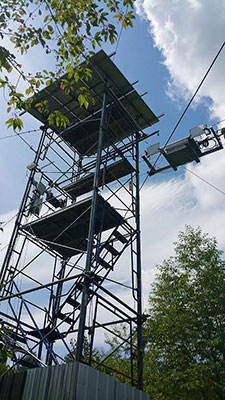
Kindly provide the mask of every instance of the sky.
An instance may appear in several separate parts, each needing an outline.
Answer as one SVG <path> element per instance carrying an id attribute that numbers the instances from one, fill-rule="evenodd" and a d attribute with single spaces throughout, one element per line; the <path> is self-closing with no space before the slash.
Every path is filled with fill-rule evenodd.
<path id="1" fill-rule="evenodd" d="M 144 99 L 156 115 L 165 114 L 154 128 L 160 130 L 160 136 L 145 143 L 146 146 L 160 140 L 161 146 L 165 143 L 190 98 L 200 82 L 224 40 L 225 12 L 225 0 L 216 0 L 136 0 L 137 14 L 133 29 L 122 32 L 114 62 L 131 82 L 140 81 L 135 87 L 140 94 L 148 91 Z M 144 304 L 146 308 L 149 289 L 157 270 L 156 266 L 173 253 L 173 244 L 180 230 L 184 230 L 185 224 L 189 224 L 195 227 L 199 226 L 211 236 L 216 236 L 220 249 L 225 250 L 224 232 L 225 220 L 225 181 L 224 177 L 225 165 L 224 149 L 203 159 L 200 164 L 188 164 L 187 170 L 181 167 L 177 172 L 164 172 L 148 179 L 141 192 L 142 222 L 142 252 Z M 4 95 L 1 99 L 0 168 L 0 221 L 9 221 L 17 212 L 27 180 L 26 166 L 33 160 L 34 152 L 19 137 L 5 138 L 14 133 L 5 127 L 4 122 L 7 117 L 4 111 L 5 104 Z M 194 103 L 189 109 L 175 133 L 172 140 L 176 140 L 189 134 L 190 129 L 200 124 L 214 124 L 218 121 L 225 119 L 225 79 L 224 74 L 225 50 L 223 50 L 202 87 Z M 13 226 L 13 220 L 6 225 L 0 240 L 0 251 L 1 260 Z M 31 146 L 36 148 L 39 137 L 39 132 L 32 132 L 22 136 Z M 24 130 L 38 129 L 39 124 L 32 117 L 24 116 Z M 28 62 L 31 69 L 43 65 L 44 58 L 31 57 Z M 142 162 L 141 179 L 146 177 L 146 168 Z M 108 45 L 103 48 L 110 54 L 115 49 Z"/>

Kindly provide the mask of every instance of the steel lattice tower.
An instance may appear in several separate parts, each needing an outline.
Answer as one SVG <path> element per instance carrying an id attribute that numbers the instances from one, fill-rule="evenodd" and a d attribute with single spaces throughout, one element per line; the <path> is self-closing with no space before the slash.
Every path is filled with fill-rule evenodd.
<path id="1" fill-rule="evenodd" d="M 144 129 L 156 123 L 158 119 L 107 55 L 102 50 L 90 58 L 90 65 L 94 75 L 89 82 L 73 82 L 73 90 L 68 94 L 58 82 L 43 89 L 35 99 L 29 112 L 42 123 L 42 134 L 33 163 L 28 166 L 30 173 L 11 239 L 1 271 L 2 299 L 0 308 L 2 333 L 14 353 L 14 360 L 18 365 L 41 366 L 61 363 L 65 354 L 70 352 L 69 340 L 74 337 L 77 344 L 76 359 L 96 366 L 92 351 L 103 331 L 114 334 L 113 326 L 123 323 L 130 334 L 118 339 L 130 347 L 130 381 L 142 389 L 143 342 L 142 329 L 144 318 L 142 311 L 139 176 L 139 143 L 155 133 L 142 133 Z M 62 129 L 46 124 L 49 114 L 58 110 L 70 120 L 69 128 Z M 87 86 L 96 101 L 88 109 L 80 108 L 77 98 L 81 86 Z M 88 360 L 84 358 L 84 338 L 88 335 Z M 33 363 L 26 362 L 25 354 L 33 359 Z"/>

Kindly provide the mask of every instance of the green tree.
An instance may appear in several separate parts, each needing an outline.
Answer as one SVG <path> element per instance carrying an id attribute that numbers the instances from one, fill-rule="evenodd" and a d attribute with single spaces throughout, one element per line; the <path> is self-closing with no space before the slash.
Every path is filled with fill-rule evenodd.
<path id="1" fill-rule="evenodd" d="M 159 267 L 159 272 L 150 295 L 149 301 L 150 307 L 148 320 L 146 326 L 146 333 L 148 337 L 148 343 L 145 358 L 145 390 L 149 392 L 152 400 L 196 400 L 214 400 L 225 399 L 225 263 L 222 259 L 222 252 L 218 250 L 215 238 L 209 238 L 207 234 L 203 234 L 200 228 L 195 230 L 188 225 L 185 232 L 181 232 L 175 245 L 175 255 L 164 262 Z"/>
<path id="2" fill-rule="evenodd" d="M 35 96 L 43 85 L 49 85 L 54 81 L 59 80 L 60 89 L 70 92 L 74 81 L 90 79 L 92 74 L 89 65 L 89 56 L 105 42 L 114 43 L 117 37 L 117 30 L 133 25 L 134 13 L 133 15 L 134 0 L 4 0 L 0 1 L 0 39 L 4 40 L 4 46 L 0 46 L 0 87 L 8 90 L 7 110 L 11 115 L 7 122 L 8 127 L 21 130 L 24 122 L 19 118 L 19 111 L 24 108 L 28 110 L 31 105 L 31 96 Z M 43 65 L 43 71 L 32 71 L 24 72 L 23 67 L 18 60 L 19 56 L 29 55 L 31 50 L 38 46 L 40 55 L 46 63 L 50 62 L 54 65 L 53 70 L 47 70 L 47 64 Z M 79 103 L 87 107 L 93 99 L 85 86 L 81 86 L 79 93 L 76 93 Z M 65 126 L 69 121 L 58 114 L 49 116 L 49 123 Z M 18 76 L 14 83 L 10 75 L 11 70 L 17 71 Z M 39 112 L 47 110 L 47 104 L 37 104 Z M 18 92 L 18 85 L 23 81 L 22 90 Z M 63 80 L 59 79 L 64 73 L 68 74 Z M 116 26 L 114 21 L 118 22 Z"/>
<path id="3" fill-rule="evenodd" d="M 74 362 L 74 361 L 76 358 L 76 354 L 77 344 L 75 339 L 71 339 L 70 342 L 70 353 L 67 354 L 64 359 L 66 363 Z M 84 345 L 83 360 L 85 363 L 89 363 L 90 359 L 90 348 L 88 338 L 87 336 L 84 336 Z M 100 362 L 102 350 L 101 349 L 93 348 L 92 353 L 92 359 L 94 359 Z"/>
<path id="4" fill-rule="evenodd" d="M 120 325 L 122 326 L 114 328 L 114 333 L 113 337 L 105 335 L 105 343 L 109 349 L 93 347 L 91 357 L 90 359 L 90 345 L 89 341 L 88 336 L 84 336 L 84 344 L 83 361 L 88 364 L 98 369 L 103 372 L 116 377 L 122 381 L 129 384 L 131 382 L 130 375 L 130 352 L 129 345 L 122 339 L 126 339 L 128 336 L 127 327 L 123 324 Z M 74 361 L 76 357 L 76 346 L 77 348 L 76 340 L 72 339 L 70 342 L 70 352 L 64 357 L 66 364 Z M 133 362 L 136 364 L 136 361 Z"/>
<path id="5" fill-rule="evenodd" d="M 7 365 L 8 353 L 6 349 L 5 348 L 3 341 L 1 339 L 1 328 L 0 330 L 0 377 L 7 369 Z"/>
<path id="6" fill-rule="evenodd" d="M 127 325 L 122 323 L 118 326 L 115 326 L 112 330 L 114 335 L 105 334 L 105 342 L 107 346 L 107 350 L 102 354 L 101 362 L 103 366 L 102 370 L 107 373 L 114 376 L 124 383 L 131 384 L 131 352 L 129 338 L 130 340 L 130 330 Z M 137 353 L 135 345 L 136 345 L 136 333 L 134 332 L 132 336 L 134 345 L 132 354 L 133 372 L 133 381 L 137 384 Z"/>

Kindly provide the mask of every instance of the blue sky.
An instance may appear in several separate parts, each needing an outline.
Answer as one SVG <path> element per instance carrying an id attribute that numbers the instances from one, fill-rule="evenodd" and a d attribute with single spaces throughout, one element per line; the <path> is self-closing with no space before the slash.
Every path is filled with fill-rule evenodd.
<path id="1" fill-rule="evenodd" d="M 157 115 L 164 113 L 166 114 L 154 128 L 160 130 L 160 143 L 163 145 L 171 132 L 183 109 L 206 71 L 224 39 L 225 3 L 220 0 L 171 0 L 168 8 L 168 0 L 137 0 L 138 14 L 133 28 L 122 32 L 115 60 L 116 64 L 132 83 L 139 78 L 139 83 L 135 86 L 139 93 L 148 92 L 144 99 Z M 178 172 L 164 173 L 148 180 L 142 192 L 142 232 L 144 288 L 146 295 L 155 272 L 155 265 L 171 254 L 173 242 L 176 238 L 178 231 L 183 229 L 185 224 L 200 225 L 204 230 L 217 237 L 221 248 L 225 249 L 224 240 L 225 207 L 224 196 L 182 168 Z M 5 127 L 4 121 L 7 117 L 4 113 L 4 100 L 1 96 L 2 107 L 1 112 L 0 155 L 0 185 L 1 189 L 0 200 L 0 220 L 7 221 L 17 211 L 26 182 L 26 167 L 33 159 L 33 153 L 19 137 L 1 139 L 13 133 Z M 204 85 L 196 102 L 188 111 L 182 122 L 174 135 L 173 140 L 187 135 L 192 127 L 204 123 L 209 124 L 225 118 L 224 103 L 225 82 L 224 73 L 225 56 L 223 52 Z M 190 165 L 188 168 L 220 189 L 225 190 L 224 170 L 225 164 L 224 150 L 204 159 L 201 165 Z M 35 129 L 40 125 L 34 118 L 24 116 L 24 130 Z M 36 146 L 40 133 L 34 132 L 23 136 L 32 146 Z M 31 69 L 43 64 L 44 58 L 31 57 L 26 63 Z M 3 246 L 8 242 L 12 222 L 6 226 L 0 242 Z M 103 48 L 109 54 L 115 49 L 108 45 Z M 156 136 L 149 143 L 149 145 L 159 140 Z M 144 175 L 146 169 L 141 170 Z"/>

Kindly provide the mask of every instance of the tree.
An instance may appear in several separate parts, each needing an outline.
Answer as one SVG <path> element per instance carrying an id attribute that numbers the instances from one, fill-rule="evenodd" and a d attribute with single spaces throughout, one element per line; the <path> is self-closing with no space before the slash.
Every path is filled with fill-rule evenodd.
<path id="1" fill-rule="evenodd" d="M 77 343 L 75 339 L 71 339 L 70 342 L 70 353 L 67 354 L 64 359 L 66 363 L 74 362 L 76 358 Z M 87 336 L 84 336 L 84 345 L 83 360 L 85 363 L 89 363 L 90 361 L 90 348 L 88 338 Z M 92 358 L 100 362 L 102 350 L 101 349 L 93 348 L 92 351 Z"/>
<path id="2" fill-rule="evenodd" d="M 104 366 L 103 371 L 109 374 L 114 376 L 124 383 L 131 384 L 132 381 L 137 384 L 138 379 L 137 368 L 137 360 L 138 356 L 137 349 L 137 338 L 136 331 L 133 331 L 132 336 L 133 345 L 132 354 L 132 360 L 131 357 L 131 351 L 129 339 L 130 337 L 130 330 L 127 324 L 123 323 L 118 326 L 115 326 L 112 330 L 114 335 L 105 334 L 105 342 L 108 346 L 108 350 L 103 354 L 101 361 Z M 133 377 L 131 377 L 131 361 L 133 366 Z"/>
<path id="3" fill-rule="evenodd" d="M 133 25 L 134 16 L 133 12 L 134 0 L 35 0 L 1 0 L 0 9 L 0 39 L 4 39 L 4 46 L 0 46 L 0 87 L 8 90 L 7 111 L 13 115 L 7 121 L 8 127 L 21 130 L 24 124 L 17 114 L 22 108 L 27 110 L 31 107 L 32 99 L 39 91 L 43 85 L 49 85 L 54 81 L 59 80 L 60 88 L 68 93 L 73 89 L 73 83 L 81 79 L 85 81 L 91 78 L 92 74 L 89 64 L 90 55 L 105 42 L 115 43 L 117 35 L 117 29 L 114 23 L 115 18 L 123 28 Z M 23 72 L 23 67 L 18 60 L 18 55 L 29 55 L 32 48 L 38 47 L 44 51 L 43 57 L 45 61 L 45 53 L 49 61 L 54 62 L 54 70 L 47 70 L 45 64 L 42 71 Z M 91 95 L 83 85 L 76 94 L 80 104 L 87 108 L 89 103 L 94 101 Z M 49 114 L 49 124 L 55 124 L 65 127 L 69 121 L 58 111 L 57 115 Z M 44 102 L 36 105 L 39 112 L 46 112 L 48 105 Z M 17 71 L 18 76 L 14 84 L 9 75 L 12 70 Z M 23 83 L 22 90 L 18 91 L 18 84 Z M 59 79 L 64 73 L 68 73 L 66 77 Z"/>
<path id="4" fill-rule="evenodd" d="M 1 328 L 0 330 L 0 376 L 7 370 L 7 366 L 8 352 L 5 347 L 1 337 Z"/>
<path id="5" fill-rule="evenodd" d="M 104 348 L 95 347 L 93 348 L 90 357 L 90 345 L 89 341 L 88 336 L 84 336 L 84 341 L 83 362 L 88 364 L 103 372 L 108 374 L 114 376 L 123 382 L 129 384 L 131 383 L 130 370 L 130 350 L 129 345 L 124 339 L 128 338 L 129 334 L 127 328 L 125 324 L 121 324 L 120 327 L 115 327 L 113 330 L 114 334 L 113 337 L 105 335 L 105 344 L 108 345 L 108 349 Z M 67 354 L 64 359 L 66 363 L 73 362 L 76 358 L 76 353 L 77 345 L 76 340 L 72 339 L 70 342 L 70 353 Z M 135 365 L 135 374 L 134 379 L 137 383 L 137 362 L 136 357 L 133 361 Z M 136 344 L 136 336 L 134 340 Z"/>
<path id="6" fill-rule="evenodd" d="M 145 357 L 145 390 L 149 392 L 152 400 L 174 400 L 178 399 L 187 400 L 210 400 L 225 399 L 225 262 L 221 258 L 222 252 L 218 250 L 215 238 L 209 238 L 207 234 L 203 234 L 200 228 L 195 230 L 188 225 L 185 232 L 181 232 L 175 245 L 175 255 L 167 260 L 161 265 L 149 299 L 149 316 L 146 326 L 146 333 L 148 337 L 148 344 Z"/>
<path id="7" fill-rule="evenodd" d="M 159 271 L 153 284 L 149 299 L 149 313 L 143 331 L 147 338 L 144 359 L 144 390 L 149 393 L 152 400 L 225 400 L 225 262 L 222 258 L 222 251 L 218 250 L 216 239 L 202 233 L 201 228 L 195 229 L 187 225 L 185 232 L 181 232 L 175 245 L 175 255 L 164 261 L 162 265 L 158 266 Z M 130 365 L 130 351 L 125 342 L 121 347 L 121 339 L 130 336 L 123 324 L 120 328 L 116 328 L 114 337 L 106 337 L 106 343 L 109 347 L 109 351 L 95 349 L 99 361 L 103 363 L 101 370 L 117 377 L 123 382 L 130 383 L 128 378 Z M 137 355 L 133 354 L 134 367 L 136 372 Z M 136 345 L 136 336 L 134 331 L 133 341 Z M 75 352 L 75 342 L 71 350 Z M 86 354 L 88 359 L 88 341 Z"/>

